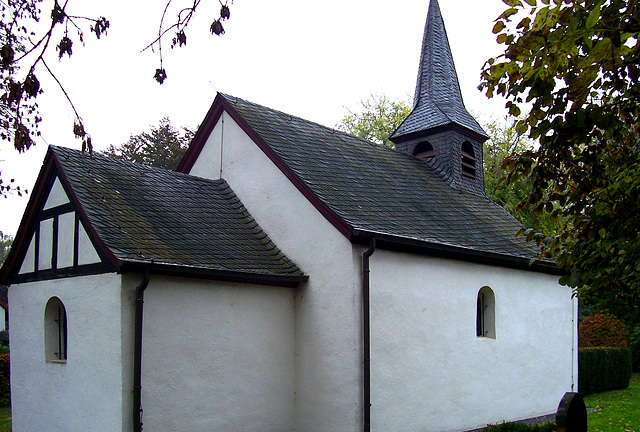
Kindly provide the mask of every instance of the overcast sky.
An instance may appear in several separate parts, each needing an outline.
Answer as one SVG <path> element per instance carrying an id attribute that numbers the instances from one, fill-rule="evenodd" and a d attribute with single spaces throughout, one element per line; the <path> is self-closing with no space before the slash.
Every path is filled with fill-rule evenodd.
<path id="1" fill-rule="evenodd" d="M 187 47 L 170 50 L 170 37 L 165 40 L 164 65 L 169 78 L 161 87 L 152 78 L 159 63 L 157 51 L 139 52 L 157 36 L 159 23 L 165 3 L 157 0 L 114 0 L 106 1 L 70 0 L 67 9 L 73 15 L 106 16 L 111 24 L 107 36 L 98 41 L 85 24 L 85 47 L 74 43 L 72 57 L 58 61 L 55 50 L 51 50 L 48 62 L 68 92 L 80 114 L 97 150 L 126 142 L 129 136 L 147 130 L 165 116 L 176 126 L 197 127 L 204 117 L 218 90 L 335 128 L 347 110 L 358 111 L 360 101 L 375 93 L 411 102 L 415 86 L 422 38 L 429 0 L 325 0 L 317 3 L 300 0 L 236 0 L 230 5 L 231 19 L 224 23 L 226 34 L 220 37 L 209 34 L 209 26 L 219 12 L 219 1 L 203 0 L 187 33 Z M 500 50 L 491 31 L 494 20 L 506 7 L 501 0 L 439 0 L 467 109 L 484 124 L 504 116 L 504 101 L 489 100 L 477 89 L 481 67 L 488 58 L 499 54 Z M 32 150 L 19 156 L 7 142 L 0 143 L 0 168 L 4 179 L 15 178 L 17 184 L 30 190 L 38 174 L 48 144 L 76 148 L 82 145 L 72 134 L 74 113 L 55 83 L 41 70 L 37 73 L 45 92 L 40 98 L 42 136 Z M 28 197 L 1 199 L 0 231 L 12 235 L 17 231 Z M 175 14 L 169 13 L 169 24 Z M 192 1 L 182 0 L 184 6 Z"/>

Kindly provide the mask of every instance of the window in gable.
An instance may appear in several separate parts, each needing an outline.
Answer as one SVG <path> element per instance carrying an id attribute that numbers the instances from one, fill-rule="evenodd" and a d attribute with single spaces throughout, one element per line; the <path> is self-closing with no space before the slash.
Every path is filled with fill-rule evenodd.
<path id="1" fill-rule="evenodd" d="M 465 141 L 462 145 L 461 150 L 461 154 L 462 174 L 468 177 L 472 178 L 476 178 L 476 161 L 472 144 L 469 141 Z"/>
<path id="2" fill-rule="evenodd" d="M 476 335 L 479 337 L 496 338 L 495 324 L 495 298 L 493 290 L 490 287 L 486 286 L 479 290 L 477 297 L 477 304 Z"/>
<path id="3" fill-rule="evenodd" d="M 433 147 L 429 141 L 422 141 L 416 145 L 413 152 L 413 156 L 420 159 L 424 159 L 432 157 L 436 154 Z"/>
<path id="4" fill-rule="evenodd" d="M 45 340 L 45 360 L 49 362 L 55 362 L 64 363 L 67 359 L 67 318 L 66 309 L 61 300 L 57 297 L 53 297 L 49 299 L 45 308 L 44 324 Z"/>

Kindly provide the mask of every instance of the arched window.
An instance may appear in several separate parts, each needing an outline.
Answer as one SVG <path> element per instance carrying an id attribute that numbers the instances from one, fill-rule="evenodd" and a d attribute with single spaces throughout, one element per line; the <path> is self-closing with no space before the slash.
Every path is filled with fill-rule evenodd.
<path id="1" fill-rule="evenodd" d="M 496 338 L 495 325 L 495 298 L 493 290 L 490 287 L 486 286 L 479 290 L 477 297 L 477 308 L 476 331 L 476 335 L 479 337 Z"/>
<path id="2" fill-rule="evenodd" d="M 45 309 L 44 321 L 45 343 L 45 359 L 49 362 L 66 362 L 67 358 L 67 316 L 65 307 L 61 300 L 57 297 L 53 297 L 48 300 Z"/>
<path id="3" fill-rule="evenodd" d="M 413 154 L 414 157 L 421 159 L 429 158 L 434 156 L 435 152 L 433 147 L 429 141 L 423 141 L 418 143 L 414 149 Z"/>
<path id="4" fill-rule="evenodd" d="M 472 178 L 476 178 L 476 161 L 472 144 L 468 141 L 464 141 L 462 145 L 461 150 L 461 154 L 462 174 L 468 177 Z"/>

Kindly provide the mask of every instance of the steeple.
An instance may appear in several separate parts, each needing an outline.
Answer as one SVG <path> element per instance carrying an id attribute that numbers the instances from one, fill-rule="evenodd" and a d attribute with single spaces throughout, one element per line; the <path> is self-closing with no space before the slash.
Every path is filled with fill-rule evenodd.
<path id="1" fill-rule="evenodd" d="M 465 108 L 453 59 L 439 5 L 437 0 L 431 0 L 426 22 L 412 112 L 390 137 L 398 150 L 430 161 L 450 184 L 484 193 L 482 174 L 482 143 L 488 139 L 487 134 Z"/>
<path id="2" fill-rule="evenodd" d="M 427 131 L 432 128 L 453 125 L 460 126 L 487 138 L 486 134 L 473 117 L 469 114 L 464 105 L 456 71 L 443 20 L 437 0 L 431 0 L 426 22 L 414 99 L 413 111 L 392 136 L 392 140 L 401 139 L 407 135 Z"/>

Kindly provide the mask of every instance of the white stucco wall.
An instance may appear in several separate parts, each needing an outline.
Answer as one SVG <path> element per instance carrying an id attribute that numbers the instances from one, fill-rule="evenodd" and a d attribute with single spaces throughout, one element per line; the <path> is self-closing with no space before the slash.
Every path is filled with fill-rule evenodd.
<path id="1" fill-rule="evenodd" d="M 123 395 L 131 392 L 131 388 L 124 388 L 122 380 L 123 370 L 130 363 L 129 359 L 123 358 L 122 347 L 123 340 L 130 341 L 127 332 L 121 325 L 121 277 L 115 274 L 105 274 L 11 285 L 9 289 L 9 301 L 11 305 L 11 352 L 12 420 L 14 432 L 52 431 L 84 432 L 125 431 L 131 422 L 123 424 Z M 44 312 L 48 299 L 57 296 L 66 307 L 68 334 L 68 357 L 66 363 L 45 362 L 44 341 Z"/>
<path id="2" fill-rule="evenodd" d="M 361 316 L 359 264 L 356 270 L 350 242 L 330 224 L 290 182 L 229 116 L 225 113 L 222 118 L 224 122 L 224 140 L 222 122 L 218 122 L 190 174 L 208 178 L 219 178 L 222 166 L 222 175 L 258 222 L 278 247 L 310 276 L 309 282 L 297 289 L 295 300 L 296 407 L 295 416 L 295 430 L 304 432 L 349 431 L 361 430 L 362 425 Z"/>
<path id="3" fill-rule="evenodd" d="M 142 392 L 144 414 L 143 421 L 145 430 L 168 432 L 236 432 L 278 432 L 293 431 L 295 382 L 294 329 L 294 291 L 290 288 L 260 286 L 174 278 L 151 275 L 150 283 L 145 292 Z"/>
<path id="4" fill-rule="evenodd" d="M 558 286 L 556 276 L 377 250 L 372 259 L 372 430 L 431 431 L 463 430 L 505 420 L 514 420 L 554 412 L 561 397 L 577 380 L 577 357 L 574 349 L 576 308 L 569 289 Z M 296 431 L 362 430 L 361 284 L 360 280 L 362 248 L 352 246 L 309 202 L 242 131 L 228 115 L 223 115 L 224 135 L 221 121 L 215 128 L 190 174 L 211 178 L 225 178 L 248 209 L 277 245 L 310 276 L 310 281 L 297 291 L 295 306 L 296 399 Z M 476 338 L 476 295 L 482 286 L 491 286 L 496 296 L 496 339 Z"/>
<path id="5" fill-rule="evenodd" d="M 378 249 L 371 258 L 372 408 L 372 430 L 417 431 L 443 431 L 466 430 L 492 423 L 526 418 L 555 412 L 561 397 L 577 383 L 577 361 L 573 347 L 576 343 L 575 320 L 576 307 L 569 288 L 559 286 L 555 276 L 435 258 L 392 253 Z M 496 339 L 478 338 L 476 334 L 476 294 L 484 286 L 490 286 L 495 293 Z"/>

